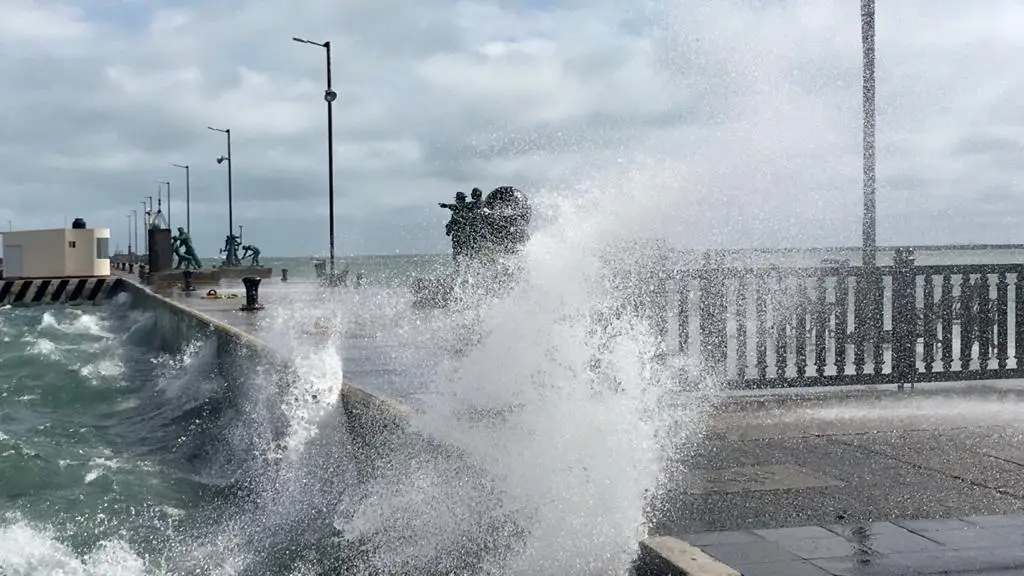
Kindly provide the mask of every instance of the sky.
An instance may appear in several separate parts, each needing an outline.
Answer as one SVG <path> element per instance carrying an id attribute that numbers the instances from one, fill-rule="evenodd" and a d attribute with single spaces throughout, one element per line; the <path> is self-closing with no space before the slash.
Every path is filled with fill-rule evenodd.
<path id="1" fill-rule="evenodd" d="M 396 0 L 202 0 L 2 0 L 0 15 L 0 229 L 57 228 L 76 217 L 112 230 L 113 242 L 124 250 L 129 239 L 128 214 L 170 180 L 172 225 L 185 223 L 185 172 L 171 164 L 191 165 L 191 232 L 201 256 L 216 251 L 228 230 L 226 166 L 214 161 L 225 152 L 225 136 L 206 126 L 232 129 L 233 220 L 265 255 L 323 255 L 329 239 L 324 49 L 291 41 L 293 35 L 332 43 L 334 89 L 341 95 L 334 106 L 335 205 L 338 254 L 420 253 L 446 251 L 445 211 L 436 206 L 459 190 L 515 185 L 539 202 L 588 198 L 587 188 L 646 187 L 676 223 L 658 228 L 685 247 L 742 246 L 858 245 L 861 219 L 861 67 L 859 3 L 849 0 L 523 0 L 400 2 Z M 877 11 L 878 243 L 1024 242 L 1022 159 L 1024 151 L 1024 76 L 1017 72 L 1024 50 L 1024 4 L 1016 0 L 905 0 L 879 3 Z"/>

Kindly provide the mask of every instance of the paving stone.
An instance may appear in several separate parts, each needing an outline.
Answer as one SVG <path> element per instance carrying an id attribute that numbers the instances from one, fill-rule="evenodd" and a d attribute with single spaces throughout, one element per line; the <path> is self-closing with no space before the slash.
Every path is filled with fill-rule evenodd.
<path id="1" fill-rule="evenodd" d="M 733 569 L 739 572 L 744 576 L 832 576 L 830 573 L 817 566 L 805 561 L 790 561 L 786 562 L 779 562 L 763 563 L 750 565 L 732 566 Z"/>
<path id="2" fill-rule="evenodd" d="M 784 549 L 779 543 L 764 540 L 759 542 L 750 542 L 738 544 L 725 544 L 701 546 L 702 550 L 709 555 L 730 566 L 780 562 L 797 562 L 801 560 L 798 556 Z"/>
<path id="3" fill-rule="evenodd" d="M 932 551 L 941 549 L 942 545 L 907 530 L 890 522 L 877 522 L 863 525 L 828 526 L 829 530 L 845 538 L 879 554 L 887 554 L 905 552 L 913 552 Z"/>

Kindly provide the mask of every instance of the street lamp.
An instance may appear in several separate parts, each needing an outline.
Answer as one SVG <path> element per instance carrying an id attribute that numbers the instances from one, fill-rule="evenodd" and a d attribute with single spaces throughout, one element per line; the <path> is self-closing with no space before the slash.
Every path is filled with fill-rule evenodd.
<path id="1" fill-rule="evenodd" d="M 227 142 L 227 156 L 219 156 L 215 161 L 220 164 L 228 161 L 228 202 L 229 224 L 229 241 L 226 246 L 227 252 L 225 259 L 227 266 L 237 266 L 239 265 L 236 249 L 235 251 L 234 242 L 230 241 L 233 234 L 234 227 L 233 222 L 232 179 L 231 144 L 231 133 L 230 129 L 221 129 L 208 126 L 209 130 L 226 134 Z"/>
<path id="2" fill-rule="evenodd" d="M 172 166 L 184 169 L 186 173 L 186 232 L 190 234 L 190 169 L 189 165 L 172 164 L 174 165 Z"/>
<path id="3" fill-rule="evenodd" d="M 861 23 L 863 66 L 862 70 L 863 128 L 863 183 L 862 264 L 866 266 L 876 265 L 876 180 L 875 121 L 875 0 L 861 0 Z"/>
<path id="4" fill-rule="evenodd" d="M 158 183 L 162 185 L 166 185 L 167 189 L 167 209 L 167 228 L 171 229 L 171 181 L 159 181 Z"/>
<path id="5" fill-rule="evenodd" d="M 143 208 L 143 235 L 144 245 L 146 250 L 146 254 L 148 255 L 149 249 L 148 238 L 149 216 L 148 216 L 150 211 L 147 207 L 147 202 L 145 201 L 140 202 Z M 149 199 L 149 203 L 151 206 L 152 197 L 146 197 Z M 138 246 L 138 241 L 136 243 Z"/>
<path id="6" fill-rule="evenodd" d="M 333 118 L 332 105 L 339 95 L 332 89 L 331 60 L 331 42 L 320 43 L 297 37 L 293 37 L 294 41 L 324 48 L 326 53 L 326 88 L 324 94 L 324 99 L 327 105 L 328 159 L 329 195 L 329 223 L 330 278 L 334 280 L 335 266 L 335 233 L 334 210 L 334 176 L 333 153 Z"/>
<path id="7" fill-rule="evenodd" d="M 130 262 L 132 251 L 132 215 L 130 212 L 126 217 L 128 221 L 128 243 L 127 258 Z"/>
<path id="8" fill-rule="evenodd" d="M 139 242 L 138 241 L 138 211 L 134 209 L 132 211 L 134 219 L 134 244 L 137 252 Z M 134 257 L 130 260 L 133 262 L 136 261 Z"/>

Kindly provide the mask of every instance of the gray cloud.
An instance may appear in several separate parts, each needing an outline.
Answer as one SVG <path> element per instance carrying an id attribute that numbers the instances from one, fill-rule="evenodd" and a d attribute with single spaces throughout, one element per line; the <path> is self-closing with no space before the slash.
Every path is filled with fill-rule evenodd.
<path id="1" fill-rule="evenodd" d="M 226 232 L 226 173 L 213 159 L 224 152 L 224 136 L 206 131 L 207 124 L 233 129 L 236 221 L 267 254 L 306 254 L 326 251 L 326 145 L 322 50 L 290 42 L 293 35 L 331 41 L 334 47 L 336 170 L 339 250 L 378 253 L 444 249 L 443 216 L 434 204 L 458 190 L 516 183 L 549 206 L 558 197 L 581 198 L 591 189 L 636 190 L 652 207 L 635 226 L 687 245 L 858 243 L 860 219 L 860 51 L 858 7 L 839 0 L 630 2 L 615 0 L 404 2 L 389 0 L 355 5 L 317 0 L 302 3 L 170 0 L 98 1 L 10 0 L 0 3 L 0 134 L 0 215 L 22 227 L 53 226 L 78 215 L 115 229 L 115 239 L 124 236 L 125 215 L 162 180 L 173 180 L 175 220 L 183 222 L 184 175 L 172 163 L 193 165 L 192 228 L 202 253 L 213 253 Z M 879 240 L 883 242 L 938 242 L 948 230 L 972 241 L 966 222 L 985 227 L 976 240 L 1018 242 L 1022 221 L 1012 208 L 1024 198 L 1018 171 L 1024 139 L 1024 80 L 1013 73 L 1023 49 L 1024 7 L 1011 0 L 972 2 L 910 0 L 878 6 Z"/>

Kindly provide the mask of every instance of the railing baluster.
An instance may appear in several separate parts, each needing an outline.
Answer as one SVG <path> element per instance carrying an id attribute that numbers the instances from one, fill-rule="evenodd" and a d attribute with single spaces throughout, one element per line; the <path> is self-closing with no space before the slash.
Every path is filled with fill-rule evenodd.
<path id="1" fill-rule="evenodd" d="M 856 376 L 863 375 L 865 370 L 865 346 L 868 335 L 868 328 L 870 313 L 868 309 L 868 305 L 861 296 L 865 291 L 863 284 L 870 281 L 862 267 L 861 274 L 855 278 L 854 293 L 855 299 L 853 325 L 854 347 L 854 368 Z"/>
<path id="2" fill-rule="evenodd" d="M 745 380 L 747 367 L 748 357 L 747 324 L 748 320 L 747 299 L 748 288 L 746 275 L 740 274 L 736 280 L 736 371 L 736 379 L 741 383 Z"/>
<path id="3" fill-rule="evenodd" d="M 847 339 L 849 327 L 849 301 L 850 284 L 848 274 L 841 270 L 836 283 L 836 314 L 834 339 L 835 345 L 834 359 L 836 370 L 836 374 L 841 376 L 846 374 L 847 364 Z"/>
<path id="4" fill-rule="evenodd" d="M 804 277 L 796 278 L 798 288 L 797 293 L 798 300 L 794 309 L 794 320 L 791 328 L 794 332 L 794 338 L 796 377 L 802 379 L 807 376 L 807 344 L 808 322 L 808 298 L 806 281 Z"/>
<path id="5" fill-rule="evenodd" d="M 678 340 L 679 352 L 686 357 L 691 353 L 690 346 L 690 290 L 691 290 L 689 277 L 684 274 L 677 275 L 677 281 L 679 300 L 677 314 Z"/>
<path id="6" fill-rule="evenodd" d="M 876 375 L 882 375 L 884 367 L 884 351 L 886 343 L 884 337 L 885 328 L 884 323 L 884 303 L 886 300 L 886 288 L 883 281 L 883 277 L 879 275 L 875 277 L 877 295 L 877 299 L 872 305 L 873 310 L 876 320 L 872 336 L 873 340 L 872 349 L 872 372 Z M 890 350 L 894 350 L 894 346 L 895 340 L 890 341 Z M 890 296 L 888 300 L 891 302 L 894 300 L 890 287 Z M 897 309 L 897 305 L 893 304 L 891 309 L 894 313 Z M 890 330 L 890 336 L 894 336 L 894 332 Z"/>
<path id="7" fill-rule="evenodd" d="M 815 372 L 818 377 L 824 376 L 827 363 L 827 342 L 826 338 L 827 326 L 827 301 L 824 277 L 820 271 L 814 278 L 814 315 L 813 322 L 814 330 Z"/>
<path id="8" fill-rule="evenodd" d="M 991 357 L 993 329 L 990 288 L 988 273 L 982 273 L 979 277 L 975 292 L 978 314 L 978 326 L 977 330 L 979 351 L 978 356 L 979 370 L 984 371 L 988 370 Z"/>
<path id="9" fill-rule="evenodd" d="M 756 339 L 755 346 L 755 363 L 759 385 L 763 386 L 767 377 L 767 349 L 768 329 L 767 296 L 769 292 L 768 278 L 766 274 L 759 273 L 755 276 L 754 289 L 755 305 L 756 309 L 755 326 Z"/>
<path id="10" fill-rule="evenodd" d="M 1015 275 L 1014 292 L 1014 355 L 1015 369 L 1019 370 L 1024 369 L 1024 271 L 1019 271 Z"/>
<path id="11" fill-rule="evenodd" d="M 970 274 L 961 274 L 959 301 L 960 319 L 960 371 L 969 371 L 973 357 L 972 351 L 974 334 L 973 333 L 974 320 L 973 305 L 973 289 Z"/>
<path id="12" fill-rule="evenodd" d="M 999 272 L 997 281 L 996 320 L 997 353 L 996 354 L 998 370 L 1006 370 L 1008 363 L 1008 284 L 1006 272 Z"/>
<path id="13" fill-rule="evenodd" d="M 934 369 L 935 355 L 936 325 L 935 302 L 935 289 L 933 277 L 930 273 L 924 276 L 922 309 L 920 323 L 922 332 L 924 373 L 932 373 Z"/>
<path id="14" fill-rule="evenodd" d="M 941 347 L 942 367 L 944 372 L 952 371 L 953 354 L 954 310 L 955 302 L 951 274 L 947 272 L 942 275 L 941 295 L 940 296 L 942 331 L 941 335 L 942 339 Z"/>

